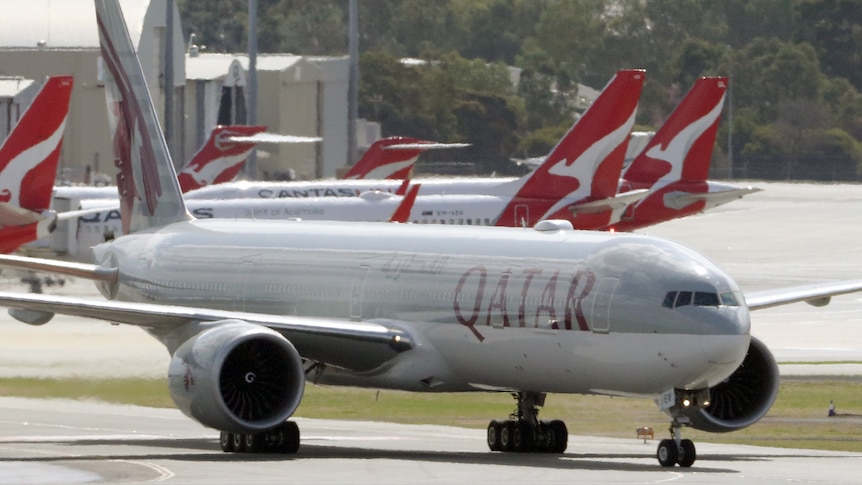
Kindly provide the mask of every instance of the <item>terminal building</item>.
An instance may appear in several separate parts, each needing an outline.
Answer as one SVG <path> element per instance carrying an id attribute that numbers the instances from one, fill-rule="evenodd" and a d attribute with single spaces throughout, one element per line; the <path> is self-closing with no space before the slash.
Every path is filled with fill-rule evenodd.
<path id="1" fill-rule="evenodd" d="M 9 2 L 4 6 L 3 27 L 0 31 L 0 139 L 4 139 L 47 75 L 72 75 L 75 82 L 60 162 L 58 182 L 71 184 L 92 183 L 95 179 L 112 180 L 114 171 L 94 6 L 92 0 L 31 0 L 27 2 Z M 259 145 L 256 167 L 256 178 L 284 178 L 288 174 L 300 179 L 332 177 L 347 164 L 347 105 L 348 57 L 311 57 L 283 54 L 264 54 L 257 57 L 258 87 L 257 124 L 265 125 L 268 132 L 324 138 L 320 143 L 272 145 Z M 174 6 L 172 43 L 173 81 L 165 83 L 165 56 L 162 51 L 167 39 L 166 0 L 120 0 L 158 114 L 164 127 L 165 84 L 173 94 L 174 114 L 170 147 L 176 166 L 182 166 L 202 144 L 214 126 L 227 123 L 248 124 L 245 86 L 248 55 L 200 53 L 183 36 L 178 10 Z"/>

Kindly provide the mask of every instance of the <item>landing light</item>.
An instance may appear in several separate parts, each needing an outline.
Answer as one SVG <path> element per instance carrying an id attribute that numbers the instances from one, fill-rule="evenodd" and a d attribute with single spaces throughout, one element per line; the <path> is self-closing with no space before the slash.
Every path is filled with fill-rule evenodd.
<path id="1" fill-rule="evenodd" d="M 685 407 L 689 407 L 691 403 L 692 402 L 688 399 L 684 399 L 682 402 L 683 406 Z"/>

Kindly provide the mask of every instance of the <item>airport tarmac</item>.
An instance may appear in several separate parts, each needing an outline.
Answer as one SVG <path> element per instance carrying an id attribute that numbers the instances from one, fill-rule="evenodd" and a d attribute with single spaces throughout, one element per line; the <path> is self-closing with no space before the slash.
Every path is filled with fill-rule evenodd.
<path id="1" fill-rule="evenodd" d="M 520 482 L 637 483 L 669 482 L 708 483 L 858 483 L 860 454 L 780 449 L 698 443 L 698 461 L 691 470 L 659 468 L 654 457 L 656 442 L 572 436 L 567 454 L 559 456 L 488 453 L 482 430 L 353 422 L 300 420 L 304 444 L 298 456 L 229 455 L 219 452 L 214 434 L 175 411 L 88 403 L 0 398 L 0 483 L 122 483 L 158 481 L 169 483 L 281 483 L 287 480 L 293 483 Z M 862 278 L 862 219 L 862 185 L 751 183 L 765 190 L 701 215 L 667 223 L 640 231 L 682 242 L 714 259 L 748 291 L 823 281 Z M 169 357 L 163 347 L 138 329 L 60 316 L 44 327 L 28 327 L 0 312 L 0 376 L 165 376 Z M 862 298 L 862 294 L 840 296 L 824 309 L 797 304 L 752 313 L 752 332 L 769 346 L 781 364 L 781 374 L 862 374 Z M 100 298 L 89 282 L 75 281 L 47 291 Z M 0 289 L 22 291 L 24 287 L 4 273 Z"/>
<path id="2" fill-rule="evenodd" d="M 491 453 L 486 449 L 483 430 L 438 426 L 400 425 L 381 423 L 296 419 L 304 436 L 300 452 L 294 455 L 222 454 L 214 435 L 174 410 L 63 401 L 0 398 L 0 485 L 102 483 L 234 484 L 239 483 L 364 483 L 387 484 L 420 483 L 561 483 L 646 484 L 650 483 L 747 484 L 809 483 L 858 484 L 862 454 L 698 443 L 698 460 L 691 469 L 661 468 L 654 457 L 657 441 L 570 436 L 568 452 L 560 455 Z"/>

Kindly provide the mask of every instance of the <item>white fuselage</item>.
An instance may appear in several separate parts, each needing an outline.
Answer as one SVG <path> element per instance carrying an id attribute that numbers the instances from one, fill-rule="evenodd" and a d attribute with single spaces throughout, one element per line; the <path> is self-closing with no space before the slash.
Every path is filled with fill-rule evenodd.
<path id="1" fill-rule="evenodd" d="M 669 389 L 711 386 L 726 378 L 739 366 L 748 348 L 749 320 L 745 305 L 666 307 L 662 304 L 669 292 L 740 293 L 735 283 L 707 259 L 677 244 L 647 236 L 505 228 L 380 225 L 302 221 L 273 221 L 264 225 L 256 221 L 215 219 L 173 224 L 153 233 L 138 233 L 95 247 L 96 261 L 120 268 L 119 285 L 111 290 L 124 300 L 193 306 L 268 314 L 324 317 L 356 321 L 380 320 L 411 335 L 417 346 L 377 369 L 359 374 L 335 370 L 322 372 L 318 382 L 415 390 L 426 390 L 459 391 L 485 389 L 516 389 L 549 392 L 585 392 L 654 396 Z"/>

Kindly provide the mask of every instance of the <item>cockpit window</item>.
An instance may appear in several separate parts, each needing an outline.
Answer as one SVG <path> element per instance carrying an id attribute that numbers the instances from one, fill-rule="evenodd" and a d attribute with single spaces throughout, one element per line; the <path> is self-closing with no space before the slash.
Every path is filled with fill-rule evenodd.
<path id="1" fill-rule="evenodd" d="M 721 301 L 723 305 L 730 306 L 739 306 L 740 304 L 738 299 L 736 295 L 732 292 L 722 292 L 721 295 Z"/>
<path id="2" fill-rule="evenodd" d="M 694 304 L 697 306 L 719 306 L 719 298 L 716 293 L 704 292 L 696 292 L 694 298 Z"/>
<path id="3" fill-rule="evenodd" d="M 688 291 L 680 291 L 675 304 L 675 308 L 681 306 L 690 305 L 692 298 L 692 292 Z"/>
<path id="4" fill-rule="evenodd" d="M 676 308 L 689 305 L 700 306 L 718 306 L 722 305 L 729 306 L 739 306 L 740 296 L 733 292 L 724 292 L 720 294 L 711 292 L 674 291 L 670 291 L 665 296 L 661 306 L 668 308 Z"/>

